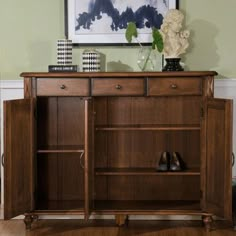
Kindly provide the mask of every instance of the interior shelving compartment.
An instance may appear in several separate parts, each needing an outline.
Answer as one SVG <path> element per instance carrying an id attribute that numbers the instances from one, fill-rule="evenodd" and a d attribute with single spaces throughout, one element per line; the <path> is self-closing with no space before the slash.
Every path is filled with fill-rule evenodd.
<path id="1" fill-rule="evenodd" d="M 84 190 L 84 113 L 84 101 L 78 97 L 38 97 L 37 100 L 37 145 L 36 176 L 36 210 L 41 210 L 45 211 L 50 210 L 69 210 L 83 211 L 85 195 Z"/>
<path id="2" fill-rule="evenodd" d="M 196 96 L 192 96 L 187 99 L 183 97 L 151 97 L 147 98 L 141 97 L 122 97 L 96 98 L 95 107 L 96 114 L 95 133 L 95 210 L 120 211 L 128 210 L 133 211 L 152 210 L 156 211 L 167 210 L 191 210 L 200 211 L 200 109 L 200 97 Z M 179 152 L 187 167 L 184 171 L 178 172 L 157 172 L 156 168 L 163 151 L 175 152 Z"/>
<path id="3" fill-rule="evenodd" d="M 95 159 L 95 175 L 122 175 L 120 174 L 130 175 L 200 175 L 200 131 L 135 131 L 131 131 L 100 131 L 96 132 L 96 137 L 97 143 L 95 151 L 96 158 Z M 163 151 L 169 151 L 171 156 L 173 152 L 178 152 L 186 165 L 186 169 L 181 172 L 167 172 L 162 173 L 155 171 Z"/>
<path id="4" fill-rule="evenodd" d="M 95 170 L 96 174 L 109 172 L 109 168 L 113 173 L 117 168 L 117 172 L 122 172 L 121 168 L 130 168 L 133 174 L 139 168 L 149 168 L 155 170 L 160 157 L 163 151 L 175 152 L 179 152 L 187 167 L 186 171 L 190 173 L 196 172 L 200 173 L 200 123 L 201 113 L 200 111 L 201 97 L 197 96 L 189 96 L 187 100 L 185 96 L 177 97 L 106 97 L 96 98 L 94 108 L 96 116 L 95 123 Z"/>
<path id="5" fill-rule="evenodd" d="M 38 154 L 37 157 L 37 199 L 36 210 L 84 210 L 84 170 L 81 164 L 80 154 L 66 154 Z"/>
<path id="6" fill-rule="evenodd" d="M 161 211 L 162 209 L 183 210 L 200 210 L 200 132 L 198 131 L 102 131 L 98 131 L 95 136 L 100 143 L 96 146 L 95 173 L 95 210 L 100 210 L 104 209 L 121 211 L 125 209 L 132 211 L 152 210 Z M 160 172 L 156 171 L 156 167 L 163 150 L 178 151 L 186 164 L 186 169 L 179 172 Z"/>
<path id="7" fill-rule="evenodd" d="M 150 210 L 150 211 L 173 210 L 193 210 L 200 211 L 200 176 L 188 176 L 187 178 L 184 176 L 147 176 L 96 176 L 95 181 L 95 210 L 122 211 L 122 210 L 133 211 Z"/>
<path id="8" fill-rule="evenodd" d="M 178 127 L 184 129 L 192 126 L 198 129 L 200 128 L 201 106 L 202 101 L 200 96 L 173 96 L 167 97 L 96 97 L 94 107 L 96 114 L 96 131 L 102 128 L 130 127 L 165 127 Z"/>

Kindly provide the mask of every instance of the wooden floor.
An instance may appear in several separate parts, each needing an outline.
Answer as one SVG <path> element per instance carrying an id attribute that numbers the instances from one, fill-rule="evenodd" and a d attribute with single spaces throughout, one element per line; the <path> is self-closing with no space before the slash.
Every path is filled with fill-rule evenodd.
<path id="1" fill-rule="evenodd" d="M 33 224 L 32 230 L 26 232 L 25 229 L 24 224 L 22 220 L 16 220 L 4 221 L 0 220 L 0 236 L 47 236 L 51 235 L 56 236 L 75 236 L 79 235 L 84 236 L 135 236 L 133 235 L 142 236 L 206 236 L 236 236 L 236 232 L 228 226 L 220 224 L 219 223 L 215 224 L 216 229 L 210 232 L 206 232 L 205 229 L 201 227 L 201 222 L 197 221 L 130 221 L 128 226 L 120 227 L 116 227 L 114 221 L 110 221 L 94 220 L 88 223 L 84 223 L 79 220 L 40 220 Z"/>

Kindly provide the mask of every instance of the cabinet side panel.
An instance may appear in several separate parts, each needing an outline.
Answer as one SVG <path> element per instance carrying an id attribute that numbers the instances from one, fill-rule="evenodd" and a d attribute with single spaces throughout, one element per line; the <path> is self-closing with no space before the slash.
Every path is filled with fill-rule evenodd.
<path id="1" fill-rule="evenodd" d="M 25 77 L 24 80 L 24 98 L 35 98 L 36 96 L 36 78 L 29 77 Z"/>

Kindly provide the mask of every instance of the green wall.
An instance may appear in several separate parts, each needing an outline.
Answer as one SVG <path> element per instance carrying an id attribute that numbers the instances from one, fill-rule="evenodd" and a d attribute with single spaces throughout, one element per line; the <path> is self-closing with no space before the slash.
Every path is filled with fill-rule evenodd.
<path id="1" fill-rule="evenodd" d="M 56 63 L 56 40 L 64 37 L 64 0 L 0 0 L 0 79 L 19 79 L 19 74 L 23 71 L 47 71 L 47 65 Z M 180 8 L 186 15 L 186 27 L 191 30 L 191 46 L 183 59 L 186 65 L 186 70 L 217 70 L 221 77 L 232 78 L 236 78 L 236 67 L 234 64 L 234 59 L 236 51 L 236 32 L 235 28 L 236 16 L 235 12 L 236 6 L 236 0 L 230 0 L 224 1 L 220 0 L 180 0 Z M 106 56 L 107 70 L 126 70 L 133 71 L 138 70 L 137 61 L 138 48 L 126 47 L 108 47 L 104 48 L 95 48 Z M 75 64 L 80 64 L 80 56 L 84 48 L 77 48 L 73 51 Z"/>

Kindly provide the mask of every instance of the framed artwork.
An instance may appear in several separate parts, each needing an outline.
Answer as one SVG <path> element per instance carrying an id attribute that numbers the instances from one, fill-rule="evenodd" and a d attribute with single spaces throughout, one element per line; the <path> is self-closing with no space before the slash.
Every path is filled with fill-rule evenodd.
<path id="1" fill-rule="evenodd" d="M 127 44 L 125 37 L 125 32 L 128 22 L 135 22 L 138 30 L 138 39 L 140 43 L 147 44 L 151 42 L 151 31 L 152 27 L 160 28 L 164 16 L 169 9 L 178 8 L 178 0 L 65 0 L 65 29 L 67 38 L 72 40 L 73 44 L 86 45 L 118 45 Z"/>

